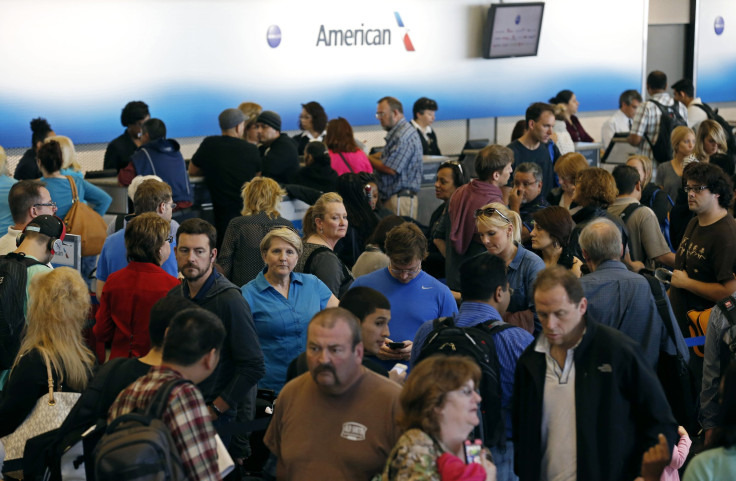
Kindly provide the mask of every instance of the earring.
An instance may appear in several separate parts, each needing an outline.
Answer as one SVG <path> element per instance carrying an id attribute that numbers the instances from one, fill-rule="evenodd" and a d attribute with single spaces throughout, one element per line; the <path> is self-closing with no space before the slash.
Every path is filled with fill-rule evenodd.
<path id="1" fill-rule="evenodd" d="M 321 226 L 319 229 L 319 234 L 323 234 L 323 229 Z"/>

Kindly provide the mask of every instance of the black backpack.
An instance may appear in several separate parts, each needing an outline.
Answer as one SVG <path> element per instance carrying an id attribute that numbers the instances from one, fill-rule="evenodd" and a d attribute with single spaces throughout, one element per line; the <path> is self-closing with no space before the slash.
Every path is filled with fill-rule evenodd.
<path id="1" fill-rule="evenodd" d="M 27 267 L 43 263 L 22 254 L 10 253 L 0 258 L 0 370 L 10 369 L 19 349 L 21 334 L 25 326 L 24 306 L 26 299 Z"/>
<path id="2" fill-rule="evenodd" d="M 480 404 L 481 422 L 475 433 L 475 439 L 482 439 L 487 447 L 501 447 L 506 443 L 505 416 L 501 401 L 501 389 L 500 368 L 493 335 L 513 326 L 501 321 L 492 321 L 465 328 L 455 326 L 453 317 L 444 317 L 433 320 L 433 328 L 421 348 L 416 364 L 435 354 L 466 356 L 474 360 L 480 368 L 482 374 L 479 389 L 482 400 Z"/>
<path id="3" fill-rule="evenodd" d="M 707 115 L 708 119 L 713 120 L 720 124 L 724 131 L 726 136 L 728 153 L 732 155 L 736 155 L 736 137 L 734 136 L 733 129 L 729 123 L 718 113 L 718 109 L 714 109 L 707 104 L 692 104 L 704 111 Z"/>
<path id="4" fill-rule="evenodd" d="M 184 379 L 174 379 L 163 384 L 144 413 L 134 411 L 118 417 L 109 424 L 105 433 L 99 441 L 95 450 L 95 480 L 135 481 L 158 480 L 164 479 L 173 481 L 185 478 L 180 456 L 169 429 L 160 419 L 167 406 L 171 392 L 178 385 L 191 382 Z"/>
<path id="5" fill-rule="evenodd" d="M 654 100 L 648 100 L 659 108 L 661 115 L 659 126 L 659 132 L 654 144 L 645 133 L 645 138 L 651 147 L 654 159 L 659 163 L 670 161 L 673 157 L 673 152 L 671 142 L 671 134 L 674 128 L 678 126 L 687 126 L 687 122 L 680 114 L 677 107 L 678 101 L 671 106 L 666 106 Z"/>

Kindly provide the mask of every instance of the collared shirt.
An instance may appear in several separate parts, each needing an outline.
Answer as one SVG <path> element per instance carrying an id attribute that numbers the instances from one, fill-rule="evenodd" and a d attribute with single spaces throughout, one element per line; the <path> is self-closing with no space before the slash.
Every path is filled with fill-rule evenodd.
<path id="1" fill-rule="evenodd" d="M 601 132 L 602 134 L 602 139 L 603 149 L 607 148 L 615 133 L 627 133 L 631 130 L 632 120 L 624 114 L 624 112 L 619 109 L 603 124 Z"/>
<path id="2" fill-rule="evenodd" d="M 522 311 L 533 308 L 533 284 L 536 279 L 538 273 L 545 268 L 544 261 L 537 255 L 526 249 L 521 245 L 517 245 L 518 249 L 516 255 L 508 266 L 507 277 L 509 284 L 514 290 L 507 310 L 512 313 Z"/>
<path id="3" fill-rule="evenodd" d="M 403 117 L 388 133 L 385 138 L 386 144 L 381 155 L 381 159 L 384 165 L 394 170 L 397 174 L 393 175 L 378 173 L 379 192 L 384 200 L 404 189 L 408 189 L 415 193 L 419 191 L 421 185 L 422 165 L 422 157 L 423 151 L 419 134 L 409 122 Z"/>
<path id="4" fill-rule="evenodd" d="M 639 148 L 641 154 L 652 158 L 652 150 L 649 142 L 643 137 L 646 135 L 653 146 L 656 143 L 659 132 L 661 117 L 662 113 L 657 105 L 650 101 L 644 101 L 638 108 L 634 116 L 630 132 L 643 138 Z M 677 109 L 682 118 L 687 120 L 687 108 L 681 102 L 675 102 L 667 92 L 660 92 L 653 95 L 651 99 L 665 106 L 670 106 L 677 105 Z"/>
<path id="5" fill-rule="evenodd" d="M 559 480 L 566 480 L 575 481 L 577 477 L 577 436 L 575 390 L 575 375 L 574 352 L 582 340 L 583 335 L 572 348 L 568 349 L 564 365 L 560 366 L 551 355 L 551 347 L 545 335 L 541 333 L 533 350 L 545 354 L 546 366 L 543 401 L 541 434 L 543 455 L 541 465 L 541 479 L 546 481 Z"/>
<path id="6" fill-rule="evenodd" d="M 286 380 L 286 374 L 289 363 L 306 349 L 308 323 L 315 314 L 325 308 L 332 294 L 328 287 L 314 275 L 291 272 L 288 298 L 286 298 L 272 286 L 264 276 L 267 266 L 255 279 L 241 288 L 241 293 L 250 306 L 263 353 L 266 369 L 265 375 L 259 383 L 258 387 L 280 391 Z"/>
<path id="7" fill-rule="evenodd" d="M 191 481 L 206 480 L 220 480 L 221 478 L 217 464 L 217 451 L 215 439 L 215 431 L 212 426 L 210 416 L 203 397 L 198 388 L 189 382 L 173 388 L 162 419 L 169 429 L 180 456 L 187 479 Z M 171 380 L 184 378 L 179 372 L 164 366 L 153 366 L 145 376 L 137 380 L 118 395 L 108 414 L 108 422 L 133 411 L 147 409 L 157 392 L 163 384 Z"/>
<path id="8" fill-rule="evenodd" d="M 415 120 L 411 120 L 411 123 L 425 139 L 425 140 L 429 141 L 429 137 L 428 136 L 432 131 L 430 124 L 425 127 L 420 126 Z"/>

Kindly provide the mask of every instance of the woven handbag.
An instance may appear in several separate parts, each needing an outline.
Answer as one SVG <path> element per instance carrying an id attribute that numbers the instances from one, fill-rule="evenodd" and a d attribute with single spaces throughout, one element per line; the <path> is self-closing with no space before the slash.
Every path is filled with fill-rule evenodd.
<path id="1" fill-rule="evenodd" d="M 49 362 L 44 354 L 47 371 L 49 391 L 48 395 L 44 394 L 37 402 L 30 414 L 14 432 L 0 439 L 6 451 L 5 461 L 22 458 L 26 442 L 29 439 L 59 427 L 67 416 L 81 395 L 80 393 L 60 392 L 54 392 L 54 383 Z"/>

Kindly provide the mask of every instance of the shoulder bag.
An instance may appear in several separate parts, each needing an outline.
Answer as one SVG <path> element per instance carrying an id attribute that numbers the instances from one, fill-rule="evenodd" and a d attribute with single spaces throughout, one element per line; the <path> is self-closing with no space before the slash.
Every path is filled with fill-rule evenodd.
<path id="1" fill-rule="evenodd" d="M 59 427 L 67 416 L 81 395 L 80 393 L 62 392 L 54 392 L 54 383 L 48 358 L 43 354 L 46 366 L 48 379 L 48 395 L 44 394 L 37 402 L 30 414 L 14 432 L 0 439 L 5 449 L 5 468 L 12 468 L 8 461 L 15 460 L 22 460 L 26 441 L 29 439 Z"/>
<path id="2" fill-rule="evenodd" d="M 70 183 L 72 192 L 73 202 L 72 206 L 67 213 L 64 219 L 66 225 L 69 233 L 81 236 L 81 250 L 82 256 L 94 256 L 100 254 L 106 237 L 107 226 L 102 217 L 85 203 L 79 200 L 76 184 L 71 176 L 66 176 Z"/>

